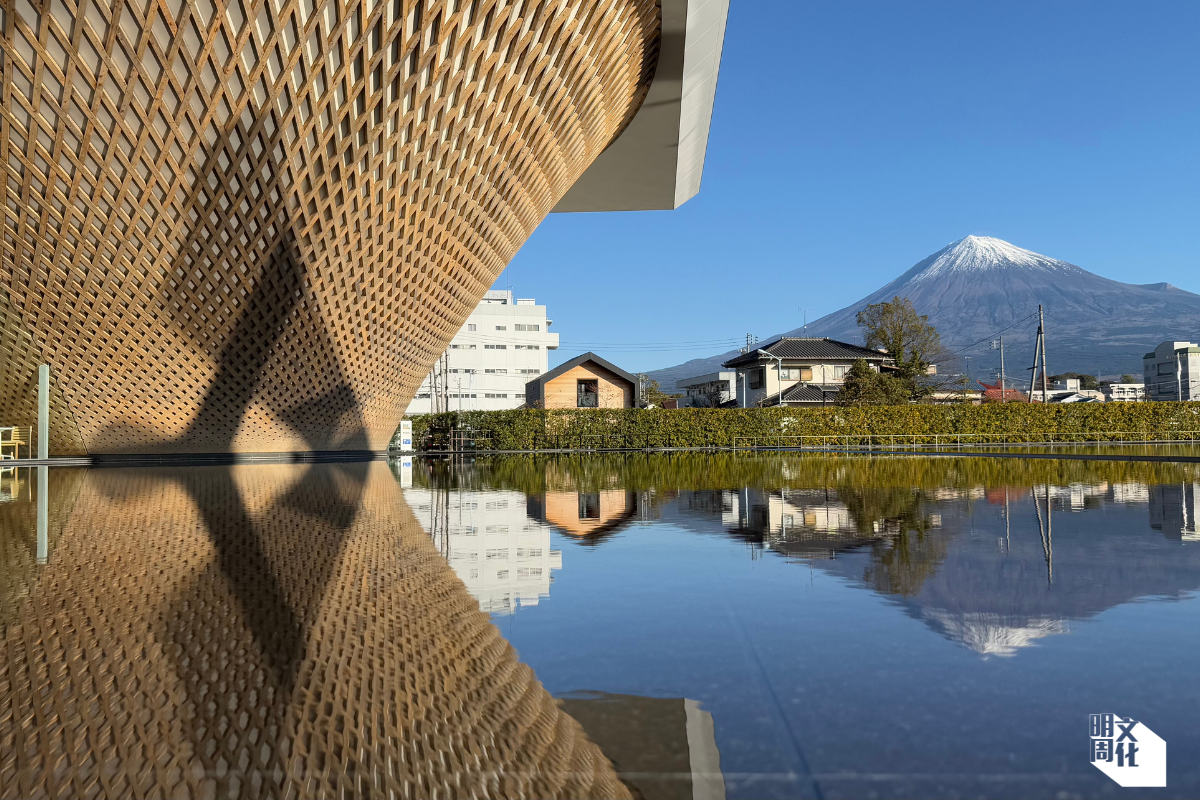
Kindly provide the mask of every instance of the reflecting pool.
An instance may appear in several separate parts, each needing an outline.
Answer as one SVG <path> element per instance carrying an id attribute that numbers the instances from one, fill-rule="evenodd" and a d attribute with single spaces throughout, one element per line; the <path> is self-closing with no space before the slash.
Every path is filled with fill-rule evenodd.
<path id="1" fill-rule="evenodd" d="M 775 453 L 496 458 L 488 460 L 177 468 L 0 469 L 0 797 L 679 797 L 1194 797 L 1200 794 L 1200 686 L 1192 677 L 1200 652 L 1200 464 L 956 457 L 873 457 Z M 1138 719 L 1169 743 L 1167 788 L 1123 789 L 1089 763 L 1088 715 L 1109 712 Z"/>

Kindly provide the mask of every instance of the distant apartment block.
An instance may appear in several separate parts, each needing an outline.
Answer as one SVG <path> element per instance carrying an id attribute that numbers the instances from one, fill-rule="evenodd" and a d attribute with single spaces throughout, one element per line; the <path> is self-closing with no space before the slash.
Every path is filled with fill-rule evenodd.
<path id="1" fill-rule="evenodd" d="M 723 370 L 717 372 L 676 380 L 676 391 L 684 391 L 684 396 L 678 399 L 678 408 L 714 408 L 737 400 L 737 372 L 733 370 Z"/>
<path id="2" fill-rule="evenodd" d="M 445 354 L 445 363 L 440 359 L 421 385 L 406 414 L 429 413 L 437 408 L 435 393 L 441 393 L 450 411 L 514 409 L 525 403 L 525 383 L 548 371 L 548 351 L 558 349 L 559 335 L 548 330 L 553 321 L 547 318 L 546 307 L 530 299 L 515 299 L 509 290 L 487 291 L 483 299 L 451 342 Z"/>
<path id="3" fill-rule="evenodd" d="M 1145 383 L 1113 383 L 1102 387 L 1106 400 L 1110 402 L 1138 402 L 1147 400 Z"/>
<path id="4" fill-rule="evenodd" d="M 1200 399 L 1200 347 L 1196 343 L 1183 341 L 1167 341 L 1162 343 L 1152 352 L 1146 354 L 1143 359 L 1144 381 L 1147 399 L 1154 401 L 1188 401 Z"/>

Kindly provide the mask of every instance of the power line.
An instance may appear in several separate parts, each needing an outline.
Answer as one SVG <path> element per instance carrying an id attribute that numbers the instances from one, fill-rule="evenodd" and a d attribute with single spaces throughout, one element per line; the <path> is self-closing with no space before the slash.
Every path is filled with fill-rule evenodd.
<path id="1" fill-rule="evenodd" d="M 941 360 L 929 363 L 944 363 L 954 356 L 981 344 L 989 341 L 1000 334 L 1038 315 L 1038 312 L 1034 312 L 1026 317 L 1018 320 L 1006 327 L 993 332 L 983 339 L 952 352 L 943 357 Z"/>

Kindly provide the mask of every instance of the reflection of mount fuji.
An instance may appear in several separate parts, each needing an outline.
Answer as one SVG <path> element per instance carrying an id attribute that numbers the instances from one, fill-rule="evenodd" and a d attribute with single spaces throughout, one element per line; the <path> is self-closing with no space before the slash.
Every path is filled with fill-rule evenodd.
<path id="1" fill-rule="evenodd" d="M 1008 656 L 1044 637 L 1069 631 L 1071 621 L 1087 619 L 1108 609 L 1143 598 L 1176 599 L 1200 587 L 1200 541 L 1196 541 L 1197 486 L 1150 486 L 1102 483 L 989 492 L 947 489 L 928 494 L 909 489 L 821 490 L 765 492 L 753 489 L 725 492 L 684 493 L 678 503 L 693 514 L 720 514 L 725 530 L 785 556 L 803 558 L 824 571 L 873 588 L 937 632 L 982 654 Z"/>

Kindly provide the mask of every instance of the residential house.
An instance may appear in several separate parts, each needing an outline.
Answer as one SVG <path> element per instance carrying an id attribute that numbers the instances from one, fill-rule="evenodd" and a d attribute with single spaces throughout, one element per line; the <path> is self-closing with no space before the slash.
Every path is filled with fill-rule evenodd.
<path id="1" fill-rule="evenodd" d="M 528 382 L 524 391 L 527 407 L 553 409 L 576 408 L 630 408 L 637 404 L 639 383 L 636 377 L 589 351 L 576 357 Z"/>
<path id="2" fill-rule="evenodd" d="M 684 396 L 679 399 L 678 408 L 715 408 L 736 399 L 737 372 L 733 370 L 723 370 L 717 372 L 676 380 L 676 390 L 684 391 Z"/>
<path id="3" fill-rule="evenodd" d="M 1143 356 L 1143 372 L 1147 399 L 1154 401 L 1188 401 L 1200 399 L 1200 347 L 1196 343 L 1183 341 L 1164 341 L 1153 351 Z"/>
<path id="4" fill-rule="evenodd" d="M 726 362 L 722 366 L 736 371 L 737 391 L 740 407 L 771 406 L 775 405 L 816 407 L 832 404 L 852 365 L 858 360 L 864 360 L 876 371 L 893 367 L 895 361 L 885 352 L 826 338 L 798 337 L 781 337 Z"/>
<path id="5" fill-rule="evenodd" d="M 1106 400 L 1110 402 L 1137 402 L 1146 400 L 1146 385 L 1142 383 L 1112 383 L 1101 387 Z"/>

